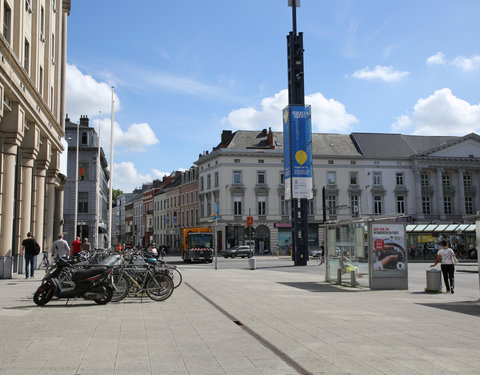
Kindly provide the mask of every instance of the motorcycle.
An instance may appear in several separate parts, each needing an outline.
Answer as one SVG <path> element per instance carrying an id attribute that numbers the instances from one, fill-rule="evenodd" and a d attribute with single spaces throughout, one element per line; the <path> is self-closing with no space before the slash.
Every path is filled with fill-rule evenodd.
<path id="1" fill-rule="evenodd" d="M 101 305 L 108 303 L 112 299 L 114 286 L 111 275 L 112 273 L 112 266 L 105 265 L 101 266 L 96 266 L 86 269 L 75 270 L 71 275 L 69 283 L 62 282 L 62 276 L 72 265 L 63 258 L 59 258 L 57 262 L 46 274 L 42 280 L 42 283 L 35 293 L 33 299 L 37 305 L 42 306 L 48 303 L 53 297 L 70 299 L 80 297 L 88 300 L 92 300 Z"/>

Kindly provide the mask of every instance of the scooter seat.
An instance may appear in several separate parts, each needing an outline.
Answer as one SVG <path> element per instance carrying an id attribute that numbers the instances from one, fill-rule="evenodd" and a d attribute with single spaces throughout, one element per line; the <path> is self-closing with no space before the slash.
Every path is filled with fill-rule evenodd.
<path id="1" fill-rule="evenodd" d="M 108 268 L 106 267 L 96 267 L 90 269 L 77 271 L 73 274 L 72 279 L 75 282 L 81 281 L 91 277 L 94 276 L 101 274 Z"/>

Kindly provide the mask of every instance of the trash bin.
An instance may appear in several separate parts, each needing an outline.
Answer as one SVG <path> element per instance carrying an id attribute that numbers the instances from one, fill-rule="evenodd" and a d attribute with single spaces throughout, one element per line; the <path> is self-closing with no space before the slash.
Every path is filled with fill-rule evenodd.
<path id="1" fill-rule="evenodd" d="M 0 257 L 0 279 L 11 279 L 12 277 L 13 259 L 14 258 L 10 256 L 6 256 L 4 257 Z"/>
<path id="2" fill-rule="evenodd" d="M 426 291 L 434 291 L 438 292 L 441 291 L 441 271 L 433 268 L 426 271 Z"/>
<path id="3" fill-rule="evenodd" d="M 256 259 L 254 258 L 249 258 L 248 261 L 249 265 L 249 269 L 251 270 L 255 270 L 256 268 Z"/>

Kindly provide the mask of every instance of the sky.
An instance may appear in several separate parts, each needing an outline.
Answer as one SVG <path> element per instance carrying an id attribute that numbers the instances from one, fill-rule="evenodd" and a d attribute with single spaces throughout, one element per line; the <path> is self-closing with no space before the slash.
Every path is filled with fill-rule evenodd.
<path id="1" fill-rule="evenodd" d="M 203 152 L 218 145 L 222 130 L 263 130 L 282 131 L 282 110 L 287 104 L 287 52 L 286 37 L 292 29 L 292 12 L 287 0 L 143 0 L 136 2 L 121 0 L 74 0 L 68 17 L 66 111 L 71 121 L 78 122 L 81 115 L 88 115 L 91 125 L 100 130 L 102 146 L 110 163 L 110 140 L 112 85 L 114 89 L 114 149 L 113 186 L 126 192 L 177 170 L 188 170 Z M 480 21 L 480 0 L 302 0 L 297 12 L 297 32 L 303 32 L 305 80 L 305 103 L 312 106 L 312 132 L 348 134 L 356 132 L 462 136 L 474 132 L 480 135 Z"/>

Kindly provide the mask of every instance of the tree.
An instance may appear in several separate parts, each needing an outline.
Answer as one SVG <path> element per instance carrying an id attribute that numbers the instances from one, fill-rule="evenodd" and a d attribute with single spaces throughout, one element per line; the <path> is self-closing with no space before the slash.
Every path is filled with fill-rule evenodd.
<path id="1" fill-rule="evenodd" d="M 112 189 L 112 204 L 116 204 L 117 198 L 124 193 L 123 192 L 121 189 Z"/>

